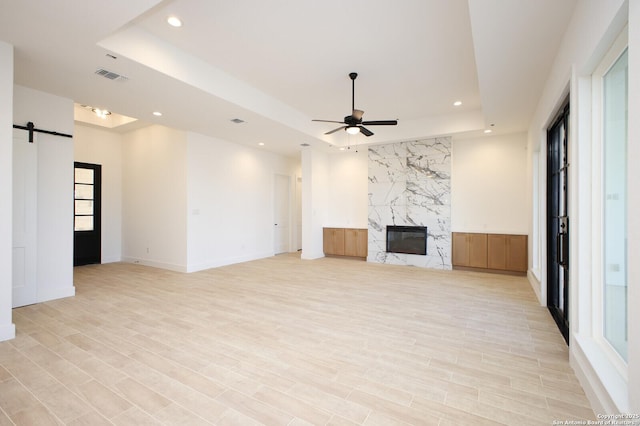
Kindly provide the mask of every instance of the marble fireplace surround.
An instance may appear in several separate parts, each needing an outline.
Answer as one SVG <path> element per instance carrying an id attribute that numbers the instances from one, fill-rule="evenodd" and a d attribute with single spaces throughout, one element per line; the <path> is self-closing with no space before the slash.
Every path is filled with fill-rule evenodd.
<path id="1" fill-rule="evenodd" d="M 445 137 L 372 146 L 368 148 L 368 261 L 372 262 L 415 266 L 438 269 L 451 269 L 451 137 Z M 386 225 L 405 226 L 424 226 L 428 227 L 427 256 L 386 252 Z"/>

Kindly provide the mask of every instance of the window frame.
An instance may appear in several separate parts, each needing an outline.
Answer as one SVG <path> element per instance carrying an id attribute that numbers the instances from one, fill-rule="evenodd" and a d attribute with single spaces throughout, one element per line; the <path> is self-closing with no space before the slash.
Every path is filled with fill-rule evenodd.
<path id="1" fill-rule="evenodd" d="M 604 130 L 603 118 L 604 114 L 604 78 L 608 72 L 628 48 L 628 29 L 626 25 L 591 75 L 592 116 L 592 177 L 592 285 L 591 328 L 593 341 L 598 345 L 610 363 L 627 382 L 628 380 L 628 363 L 604 335 L 605 306 L 604 253 Z M 628 310 L 627 312 L 627 327 L 628 325 Z"/>

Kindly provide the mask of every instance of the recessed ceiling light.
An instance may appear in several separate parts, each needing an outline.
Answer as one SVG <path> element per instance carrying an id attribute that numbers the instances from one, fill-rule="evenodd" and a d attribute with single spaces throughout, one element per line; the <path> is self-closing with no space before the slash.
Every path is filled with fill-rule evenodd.
<path id="1" fill-rule="evenodd" d="M 344 147 L 340 147 L 339 149 L 340 151 L 344 151 L 346 149 Z"/>
<path id="2" fill-rule="evenodd" d="M 178 17 L 174 16 L 169 16 L 167 19 L 167 23 L 172 26 L 177 28 L 182 26 L 182 22 Z"/>
<path id="3" fill-rule="evenodd" d="M 460 106 L 462 105 L 462 101 L 456 101 L 452 104 L 455 106 Z"/>
<path id="4" fill-rule="evenodd" d="M 103 119 L 104 119 L 108 116 L 111 115 L 111 112 L 107 110 L 103 109 L 96 108 L 92 108 L 92 111 L 99 117 Z"/>
<path id="5" fill-rule="evenodd" d="M 492 130 L 491 129 L 487 129 L 483 131 L 485 132 L 483 133 L 487 134 L 492 133 Z"/>
<path id="6" fill-rule="evenodd" d="M 158 117 L 162 116 L 162 113 L 158 111 L 157 111 L 153 112 L 154 117 L 155 116 L 159 116 Z"/>
<path id="7" fill-rule="evenodd" d="M 259 142 L 258 144 L 259 146 L 263 146 L 266 145 L 262 142 Z"/>

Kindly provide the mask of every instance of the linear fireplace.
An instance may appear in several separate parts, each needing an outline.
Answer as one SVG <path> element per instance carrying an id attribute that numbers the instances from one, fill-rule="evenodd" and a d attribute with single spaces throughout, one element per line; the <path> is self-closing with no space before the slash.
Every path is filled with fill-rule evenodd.
<path id="1" fill-rule="evenodd" d="M 393 253 L 401 253 L 421 255 L 427 255 L 427 227 L 415 226 L 387 226 L 386 239 L 386 251 Z"/>

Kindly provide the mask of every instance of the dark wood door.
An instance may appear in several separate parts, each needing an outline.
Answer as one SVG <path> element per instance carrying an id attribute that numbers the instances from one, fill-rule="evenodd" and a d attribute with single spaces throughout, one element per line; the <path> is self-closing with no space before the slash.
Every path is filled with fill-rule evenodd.
<path id="1" fill-rule="evenodd" d="M 101 263 L 101 165 L 76 162 L 74 173 L 74 266 Z"/>
<path id="2" fill-rule="evenodd" d="M 569 184 L 568 140 L 569 136 L 569 106 L 568 101 L 547 133 L 547 305 L 566 342 L 569 343 L 569 294 L 570 290 L 569 273 L 569 218 L 568 214 Z"/>

